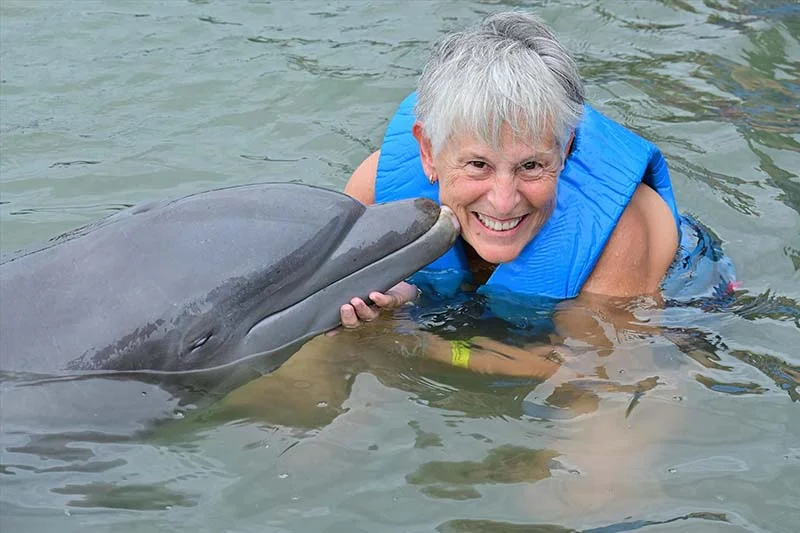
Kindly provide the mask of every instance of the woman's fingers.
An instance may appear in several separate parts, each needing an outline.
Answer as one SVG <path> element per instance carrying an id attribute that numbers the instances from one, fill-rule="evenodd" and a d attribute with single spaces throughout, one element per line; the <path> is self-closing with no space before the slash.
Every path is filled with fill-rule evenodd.
<path id="1" fill-rule="evenodd" d="M 418 291 L 417 287 L 406 282 L 400 282 L 384 293 L 374 292 L 369 295 L 370 299 L 378 306 L 382 308 L 389 309 L 399 307 L 416 299 L 418 295 Z"/>
<path id="2" fill-rule="evenodd" d="M 340 306 L 340 319 L 343 327 L 347 329 L 351 329 L 359 327 L 362 322 L 370 322 L 379 316 L 381 310 L 369 306 L 361 298 L 353 298 L 350 303 Z"/>
<path id="3" fill-rule="evenodd" d="M 371 322 L 378 317 L 380 313 L 380 309 L 374 306 L 370 306 L 360 298 L 354 298 L 350 300 L 351 307 L 352 305 L 359 320 L 367 322 Z"/>
<path id="4" fill-rule="evenodd" d="M 349 304 L 345 304 L 340 307 L 340 318 L 343 328 L 354 328 L 359 326 L 359 320 L 356 314 L 356 312 L 353 306 Z"/>
<path id="5" fill-rule="evenodd" d="M 400 282 L 385 293 L 375 292 L 370 293 L 369 297 L 375 305 L 369 305 L 360 298 L 354 298 L 340 307 L 340 318 L 343 327 L 349 329 L 358 327 L 364 322 L 370 322 L 377 319 L 383 309 L 392 309 L 414 300 L 418 295 L 418 289 L 413 285 L 404 282 Z"/>

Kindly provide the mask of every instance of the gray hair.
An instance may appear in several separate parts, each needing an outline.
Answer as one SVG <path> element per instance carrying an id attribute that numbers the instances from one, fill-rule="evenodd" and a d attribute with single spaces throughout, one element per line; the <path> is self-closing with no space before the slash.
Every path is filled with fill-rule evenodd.
<path id="1" fill-rule="evenodd" d="M 514 11 L 491 15 L 476 27 L 448 35 L 435 44 L 418 84 L 418 100 L 414 111 L 436 154 L 453 134 L 468 132 L 494 147 L 499 147 L 503 125 L 508 124 L 514 133 L 524 139 L 534 139 L 544 134 L 553 133 L 559 150 L 563 154 L 568 138 L 580 121 L 583 113 L 584 89 L 575 61 L 546 24 L 536 16 Z"/>

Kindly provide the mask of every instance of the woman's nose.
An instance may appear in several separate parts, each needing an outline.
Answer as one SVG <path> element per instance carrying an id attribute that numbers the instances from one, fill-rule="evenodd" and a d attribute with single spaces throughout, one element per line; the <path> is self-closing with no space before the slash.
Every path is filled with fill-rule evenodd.
<path id="1" fill-rule="evenodd" d="M 517 189 L 517 180 L 511 175 L 498 173 L 495 177 L 493 185 L 489 195 L 489 199 L 496 211 L 496 215 L 500 216 L 513 213 L 515 207 L 517 206 L 519 198 L 519 193 Z"/>

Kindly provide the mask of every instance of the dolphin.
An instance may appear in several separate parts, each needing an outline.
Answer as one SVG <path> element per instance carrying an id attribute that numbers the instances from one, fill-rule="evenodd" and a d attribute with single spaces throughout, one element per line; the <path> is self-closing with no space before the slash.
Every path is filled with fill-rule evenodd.
<path id="1" fill-rule="evenodd" d="M 0 266 L 0 384 L 99 377 L 113 380 L 110 391 L 125 379 L 158 384 L 177 395 L 176 389 L 226 391 L 276 369 L 307 340 L 339 325 L 339 306 L 354 296 L 366 297 L 370 290 L 384 291 L 444 253 L 458 236 L 459 227 L 453 212 L 425 198 L 367 206 L 339 192 L 297 183 L 263 183 L 212 190 L 170 201 L 145 203 L 122 211 L 95 223 L 52 239 L 48 244 L 1 259 Z"/>

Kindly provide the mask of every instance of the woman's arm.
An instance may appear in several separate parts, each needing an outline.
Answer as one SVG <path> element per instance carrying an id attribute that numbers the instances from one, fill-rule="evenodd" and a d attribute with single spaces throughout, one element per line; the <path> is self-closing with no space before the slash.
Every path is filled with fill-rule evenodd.
<path id="1" fill-rule="evenodd" d="M 677 229 L 671 212 L 665 201 L 649 186 L 640 183 L 616 225 L 593 271 L 583 286 L 581 292 L 616 297 L 624 297 L 654 294 L 659 291 L 664 275 L 674 259 L 678 244 Z"/>
<path id="2" fill-rule="evenodd" d="M 376 151 L 371 154 L 358 166 L 349 179 L 345 187 L 344 192 L 350 196 L 360 201 L 366 205 L 374 204 L 375 200 L 375 184 L 380 151 Z"/>
<path id="3" fill-rule="evenodd" d="M 467 369 L 474 372 L 515 377 L 533 377 L 545 380 L 552 376 L 559 368 L 570 352 L 567 347 L 556 343 L 531 345 L 523 347 L 512 346 L 486 337 L 474 337 L 467 340 L 455 341 L 448 341 L 434 334 L 424 333 L 424 356 L 443 363 Z"/>

